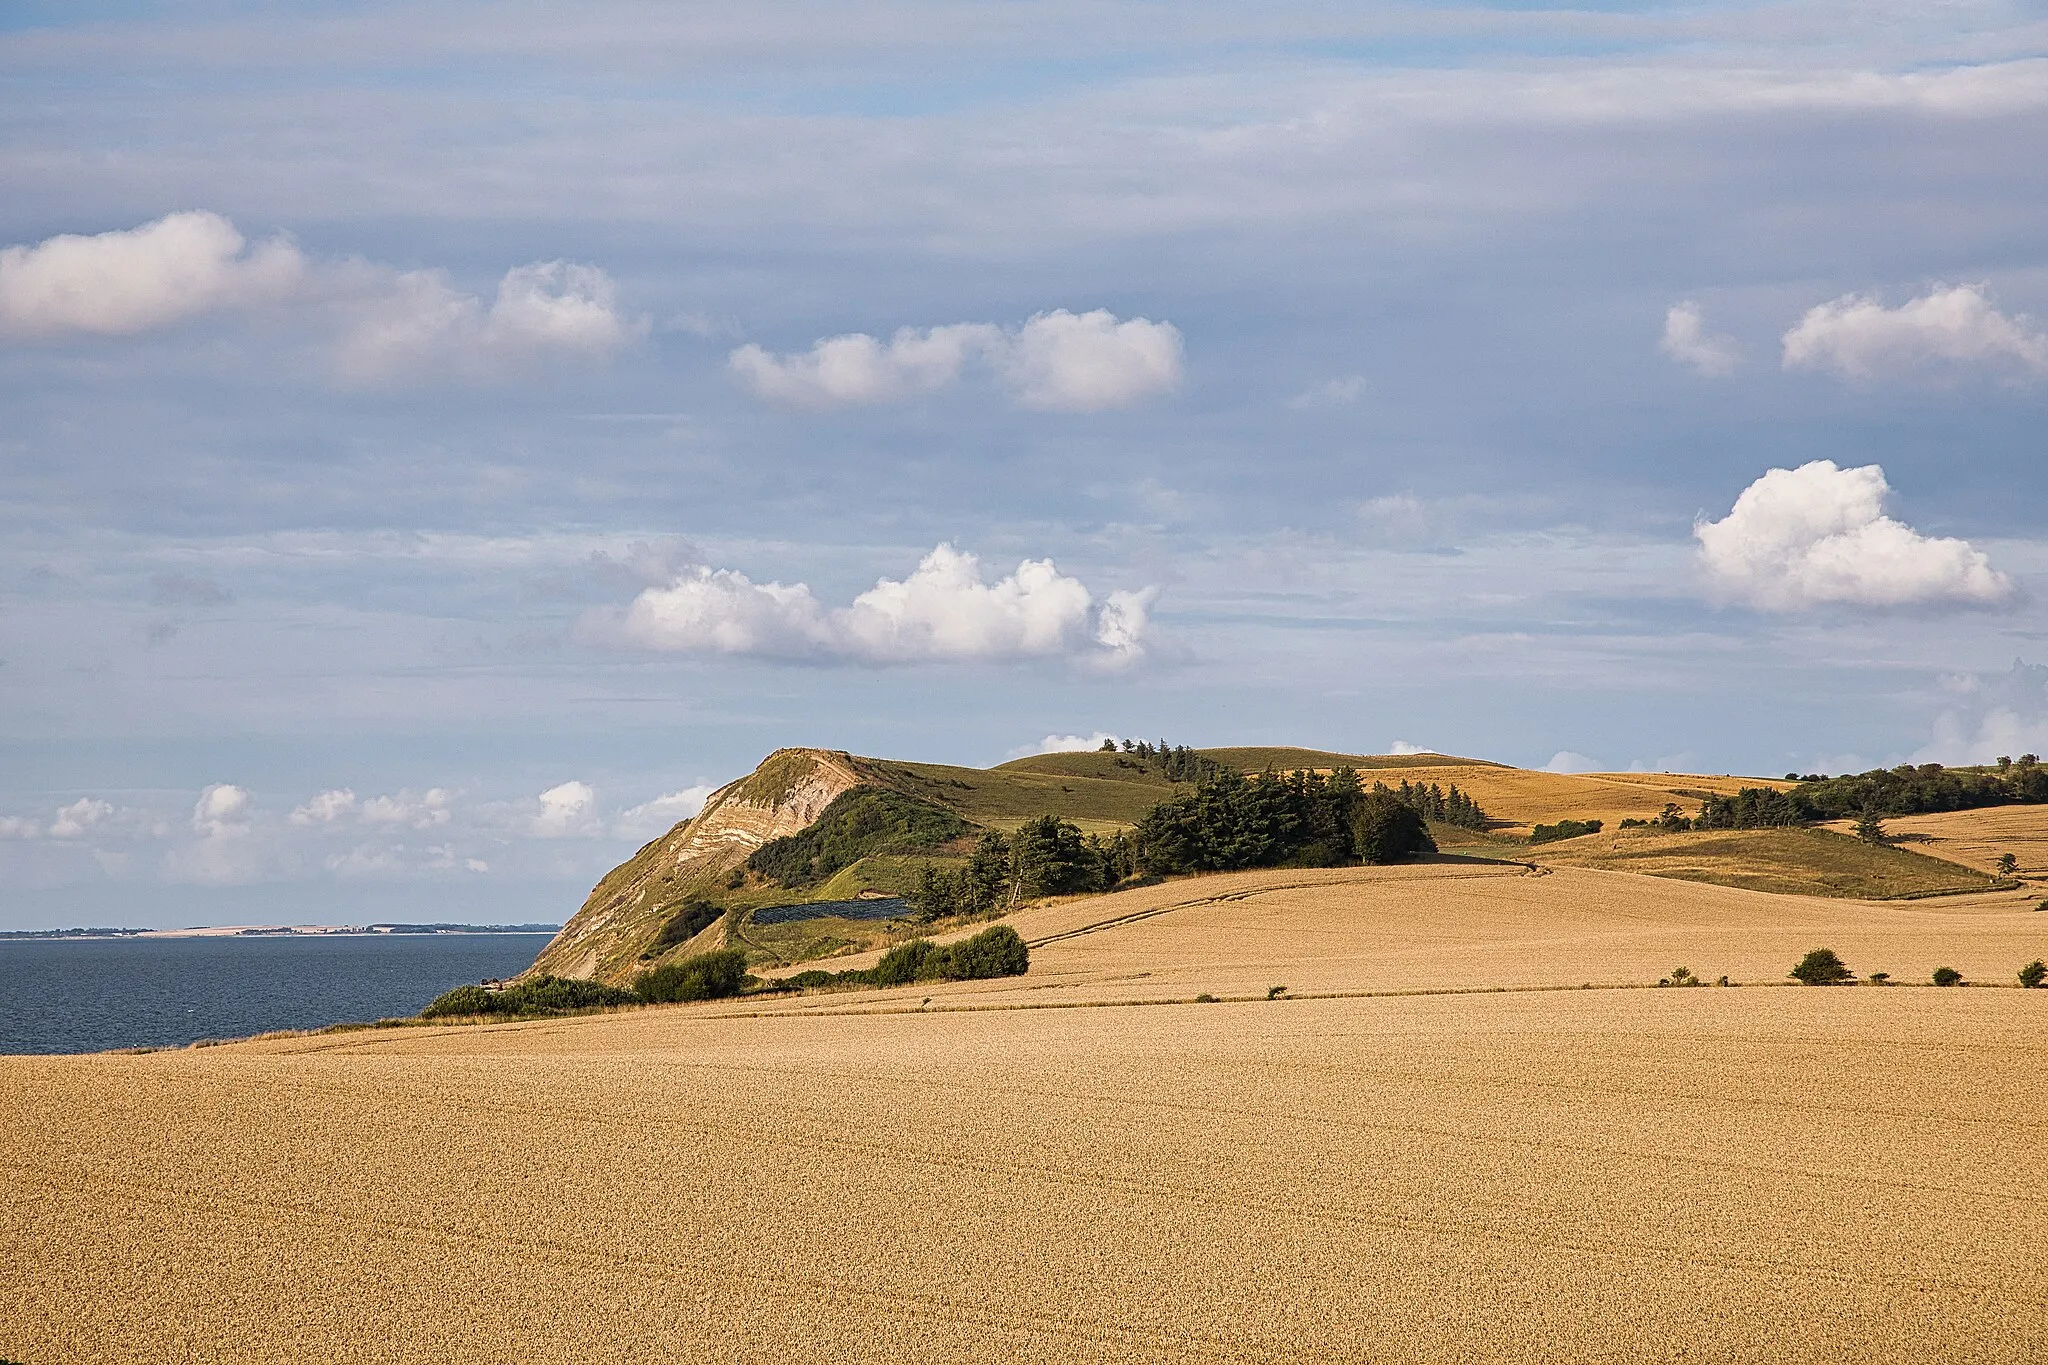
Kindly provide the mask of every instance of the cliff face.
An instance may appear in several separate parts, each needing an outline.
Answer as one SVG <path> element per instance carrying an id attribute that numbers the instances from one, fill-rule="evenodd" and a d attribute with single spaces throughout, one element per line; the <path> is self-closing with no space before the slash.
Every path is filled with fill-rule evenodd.
<path id="1" fill-rule="evenodd" d="M 751 774 L 712 793 L 699 815 L 681 823 L 608 874 L 528 970 L 528 975 L 547 974 L 625 984 L 650 963 L 641 956 L 652 948 L 666 921 L 684 901 L 717 887 L 763 843 L 803 831 L 838 795 L 869 780 L 866 763 L 845 753 L 811 749 L 781 749 L 772 754 Z M 724 925 L 715 923 L 691 940 L 662 955 L 685 955 L 724 945 Z"/>

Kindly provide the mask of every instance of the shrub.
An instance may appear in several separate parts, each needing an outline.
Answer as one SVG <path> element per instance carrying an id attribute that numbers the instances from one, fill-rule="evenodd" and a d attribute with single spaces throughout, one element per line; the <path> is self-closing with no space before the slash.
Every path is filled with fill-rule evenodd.
<path id="1" fill-rule="evenodd" d="M 2021 968 L 2018 973 L 2018 979 L 2021 986 L 2030 989 L 2043 987 L 2044 982 L 2048 982 L 2048 964 L 2038 959 Z"/>
<path id="2" fill-rule="evenodd" d="M 1963 977 L 1959 970 L 1946 966 L 1938 966 L 1932 973 L 1932 981 L 1934 985 L 1941 987 L 1948 987 L 1962 984 Z"/>
<path id="3" fill-rule="evenodd" d="M 1788 975 L 1807 985 L 1818 986 L 1846 984 L 1854 980 L 1854 974 L 1831 948 L 1822 947 L 1809 951 Z"/>
<path id="4" fill-rule="evenodd" d="M 1351 821 L 1352 844 L 1360 861 L 1370 864 L 1388 864 L 1422 853 L 1437 851 L 1421 814 L 1396 797 L 1373 792 L 1359 802 Z"/>
<path id="5" fill-rule="evenodd" d="M 928 974 L 949 980 L 987 979 L 1024 974 L 1028 969 L 1028 947 L 1014 929 L 1006 925 L 995 925 L 970 938 L 943 950 L 943 959 L 930 965 L 937 969 Z"/>
<path id="6" fill-rule="evenodd" d="M 700 897 L 693 897 L 681 905 L 666 921 L 643 957 L 650 958 L 688 941 L 723 916 L 722 907 Z"/>
<path id="7" fill-rule="evenodd" d="M 421 1017 L 426 1019 L 482 1015 L 494 1012 L 496 994 L 479 985 L 463 985 L 443 993 L 421 1011 Z"/>
<path id="8" fill-rule="evenodd" d="M 1867 980 L 1870 985 L 1882 987 L 1890 985 L 1890 973 L 1882 971 L 1869 973 Z"/>
<path id="9" fill-rule="evenodd" d="M 1535 844 L 1567 839 L 1600 832 L 1604 826 L 1600 820 L 1583 821 L 1567 819 L 1551 824 L 1540 824 L 1533 826 L 1528 842 Z"/>
<path id="10" fill-rule="evenodd" d="M 747 979 L 744 955 L 737 949 L 720 949 L 657 967 L 641 975 L 635 982 L 634 993 L 648 1003 L 681 1003 L 726 998 L 739 994 Z"/>
<path id="11" fill-rule="evenodd" d="M 797 989 L 810 989 L 825 986 L 833 983 L 835 974 L 819 969 L 810 969 L 793 975 L 784 979 L 784 984 Z"/>
<path id="12" fill-rule="evenodd" d="M 874 985 L 886 987 L 907 984 L 929 974 L 925 970 L 930 959 L 941 950 L 929 939 L 916 939 L 891 947 L 869 974 Z"/>

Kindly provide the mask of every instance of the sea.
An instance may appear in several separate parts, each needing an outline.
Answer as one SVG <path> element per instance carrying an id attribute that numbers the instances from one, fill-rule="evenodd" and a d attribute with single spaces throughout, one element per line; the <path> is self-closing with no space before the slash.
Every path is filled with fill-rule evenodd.
<path id="1" fill-rule="evenodd" d="M 92 1052 L 119 1048 L 176 1046 L 206 1040 L 411 1015 L 452 986 L 515 975 L 530 964 L 551 936 L 546 933 L 438 933 L 82 939 L 0 939 L 0 1054 Z"/>

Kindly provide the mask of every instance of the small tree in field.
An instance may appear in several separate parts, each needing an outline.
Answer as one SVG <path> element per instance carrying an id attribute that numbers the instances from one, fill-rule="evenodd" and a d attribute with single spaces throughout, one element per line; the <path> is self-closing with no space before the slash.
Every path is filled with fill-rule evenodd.
<path id="1" fill-rule="evenodd" d="M 1854 827 L 1856 838 L 1873 845 L 1884 845 L 1887 841 L 1882 821 L 1878 814 L 1870 810 L 1865 810 L 1858 818 Z"/>
<path id="2" fill-rule="evenodd" d="M 1961 972 L 1949 966 L 1938 966 L 1932 973 L 1932 983 L 1938 987 L 1948 987 L 1960 985 L 1963 981 L 1963 976 Z"/>
<path id="3" fill-rule="evenodd" d="M 1846 984 L 1854 981 L 1854 974 L 1831 948 L 1822 947 L 1809 951 L 1788 975 L 1806 985 L 1819 986 Z"/>
<path id="4" fill-rule="evenodd" d="M 2041 988 L 2048 979 L 2048 964 L 2038 959 L 2021 968 L 2018 974 L 2018 979 L 2022 987 L 2030 989 Z"/>
<path id="5" fill-rule="evenodd" d="M 2000 855 L 1996 861 L 1996 869 L 2001 876 L 2010 877 L 2016 872 L 2018 864 L 2017 856 L 2010 852 L 2005 852 Z"/>

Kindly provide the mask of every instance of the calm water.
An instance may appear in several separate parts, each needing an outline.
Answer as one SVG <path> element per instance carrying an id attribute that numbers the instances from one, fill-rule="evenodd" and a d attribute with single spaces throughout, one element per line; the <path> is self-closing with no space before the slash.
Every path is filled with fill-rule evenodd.
<path id="1" fill-rule="evenodd" d="M 98 940 L 0 940 L 0 1054 L 96 1051 L 119 1047 L 176 1044 L 412 1014 L 451 986 L 514 974 L 528 966 L 548 939 L 548 934 L 390 935 Z"/>

